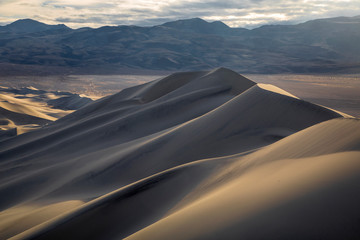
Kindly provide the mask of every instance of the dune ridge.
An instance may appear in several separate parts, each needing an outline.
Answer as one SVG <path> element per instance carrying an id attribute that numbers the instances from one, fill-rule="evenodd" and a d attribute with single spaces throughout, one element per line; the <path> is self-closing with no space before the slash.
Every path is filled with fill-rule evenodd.
<path id="1" fill-rule="evenodd" d="M 302 100 L 272 85 L 257 84 L 228 69 L 220 68 L 207 72 L 194 72 L 178 73 L 141 85 L 126 89 L 114 95 L 100 99 L 40 129 L 0 142 L 0 195 L 7 197 L 0 199 L 0 225 L 5 224 L 8 228 L 0 232 L 0 238 L 27 239 L 212 239 L 262 238 L 287 239 L 295 237 L 336 239 L 343 235 L 353 240 L 360 236 L 356 228 L 358 213 L 357 209 L 360 166 L 360 120 Z M 5 216 L 12 216 L 14 226 L 1 222 Z M 61 214 L 56 211 L 57 206 L 62 206 L 65 211 Z M 29 213 L 23 209 L 32 209 Z M 335 206 L 337 210 L 329 211 Z"/>

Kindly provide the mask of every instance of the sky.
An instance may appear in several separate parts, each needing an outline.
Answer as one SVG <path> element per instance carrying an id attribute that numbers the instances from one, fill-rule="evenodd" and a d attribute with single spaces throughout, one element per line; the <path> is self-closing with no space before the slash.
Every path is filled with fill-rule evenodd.
<path id="1" fill-rule="evenodd" d="M 64 24 L 72 28 L 89 27 L 98 27 L 106 25 L 127 25 L 150 26 L 158 25 L 169 21 L 199 17 L 207 21 L 222 21 L 226 24 L 232 27 L 239 27 L 254 28 L 262 25 L 271 24 L 293 24 L 307 21 L 312 19 L 342 16 L 353 16 L 360 15 L 360 0 L 240 0 L 217 1 L 210 0 L 90 0 L 0 0 L 0 25 L 5 25 L 19 19 L 29 18 L 49 24 Z"/>

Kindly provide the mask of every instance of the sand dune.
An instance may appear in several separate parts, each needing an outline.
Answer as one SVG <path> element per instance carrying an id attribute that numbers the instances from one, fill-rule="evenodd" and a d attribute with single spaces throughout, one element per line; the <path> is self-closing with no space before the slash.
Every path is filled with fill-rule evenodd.
<path id="1" fill-rule="evenodd" d="M 49 92 L 30 87 L 16 89 L 12 88 L 0 87 L 0 140 L 37 129 L 70 113 L 93 101 L 91 99 L 74 94 L 65 92 Z"/>
<path id="2" fill-rule="evenodd" d="M 360 121 L 338 112 L 302 100 L 272 85 L 257 84 L 228 69 L 221 68 L 208 72 L 179 73 L 141 85 L 126 89 L 117 94 L 100 99 L 40 129 L 0 142 L 0 196 L 7 196 L 0 199 L 0 234 L 1 238 L 26 239 L 238 239 L 291 239 L 295 238 L 338 239 L 344 236 L 348 239 L 357 239 L 360 235 L 358 228 L 360 171 Z"/>
<path id="3" fill-rule="evenodd" d="M 197 195 L 166 217 L 132 235 L 127 239 L 233 239 L 237 238 L 254 239 L 291 239 L 295 238 L 318 239 L 355 239 L 359 237 L 359 232 L 357 220 L 359 213 L 358 203 L 360 195 L 357 190 L 360 185 L 360 161 L 360 131 L 356 131 L 360 126 L 359 120 L 343 120 L 330 121 L 305 130 L 246 157 L 232 157 L 233 162 L 217 173 L 212 175 L 192 193 Z M 339 146 L 336 138 L 344 139 Z M 311 151 L 303 151 L 305 146 L 311 148 Z M 328 144 L 338 147 L 333 150 Z M 317 142 L 317 146 L 312 146 L 313 142 Z M 322 136 L 317 134 L 327 132 Z M 295 147 L 300 142 L 300 146 Z"/>

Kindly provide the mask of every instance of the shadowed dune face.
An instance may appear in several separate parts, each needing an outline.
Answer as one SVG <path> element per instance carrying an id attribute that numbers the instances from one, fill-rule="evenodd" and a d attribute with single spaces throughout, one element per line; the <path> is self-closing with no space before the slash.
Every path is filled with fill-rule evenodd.
<path id="1" fill-rule="evenodd" d="M 0 199 L 0 226 L 6 226 L 8 230 L 0 232 L 2 238 L 18 235 L 13 239 L 33 238 L 40 239 L 117 239 L 121 238 L 138 239 L 262 239 L 266 237 L 277 239 L 287 239 L 295 237 L 335 239 L 341 235 L 355 240 L 360 234 L 355 229 L 359 215 L 355 203 L 360 200 L 358 192 L 360 167 L 358 160 L 360 156 L 360 123 L 358 119 L 349 119 L 340 113 L 302 100 L 274 86 L 255 83 L 228 69 L 220 68 L 212 71 L 179 73 L 141 85 L 126 89 L 119 93 L 98 100 L 40 129 L 0 143 L 0 195 L 6 197 Z M 339 210 L 327 211 L 337 205 Z M 344 233 L 344 226 L 350 229 Z"/>

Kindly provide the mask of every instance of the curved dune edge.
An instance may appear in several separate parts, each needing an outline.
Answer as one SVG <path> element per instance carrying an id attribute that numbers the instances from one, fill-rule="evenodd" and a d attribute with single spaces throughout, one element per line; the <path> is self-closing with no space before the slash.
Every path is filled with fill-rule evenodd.
<path id="1" fill-rule="evenodd" d="M 21 239 L 31 237 L 40 237 L 50 231 L 57 229 L 58 227 L 63 228 L 72 227 L 72 222 L 78 222 L 78 218 L 83 219 L 83 215 L 93 215 L 92 218 L 95 218 L 93 224 L 100 224 L 101 221 L 106 221 L 107 218 L 116 218 L 118 221 L 124 218 L 131 212 L 126 212 L 125 208 L 122 208 L 120 212 L 116 207 L 121 204 L 133 205 L 133 203 L 123 201 L 130 196 L 136 196 L 136 194 L 142 194 L 143 191 L 159 188 L 164 189 L 163 182 L 165 182 L 167 191 L 171 191 L 173 196 L 159 197 L 162 201 L 161 205 L 154 203 L 149 203 L 148 209 L 140 215 L 133 217 L 136 218 L 145 218 L 147 214 L 151 215 L 150 208 L 155 205 L 160 208 L 168 208 L 170 209 L 174 201 L 172 198 L 178 199 L 175 202 L 182 198 L 183 192 L 188 192 L 196 186 L 194 185 L 186 185 L 182 184 L 190 175 L 191 177 L 190 183 L 194 184 L 204 177 L 208 175 L 213 171 L 215 167 L 220 167 L 222 163 L 202 161 L 201 160 L 196 162 L 187 164 L 164 171 L 136 182 L 95 199 L 67 213 L 62 214 L 55 218 L 30 229 L 10 239 Z M 111 214 L 106 216 L 102 216 L 102 212 L 97 212 L 97 209 L 101 209 L 104 207 L 117 209 Z M 66 233 L 62 236 L 57 232 L 55 238 L 72 237 L 72 233 Z M 84 237 L 84 234 L 90 237 L 97 233 L 91 232 L 87 233 L 83 231 L 78 237 Z M 173 183 L 182 185 L 174 190 L 169 189 Z M 122 230 L 127 231 L 127 229 L 122 228 Z M 172 183 L 167 183 L 168 180 Z"/>
<path id="2" fill-rule="evenodd" d="M 8 197 L 0 199 L 0 226 L 9 226 L 9 220 L 1 222 L 1 216 L 13 216 L 13 227 L 7 227 L 6 232 L 0 232 L 2 238 L 12 236 L 16 239 L 107 239 L 128 237 L 132 239 L 182 239 L 257 238 L 262 239 L 266 236 L 279 236 L 285 239 L 292 238 L 291 232 L 296 232 L 296 236 L 327 238 L 320 229 L 323 225 L 330 229 L 328 233 L 338 237 L 343 227 L 356 224 L 354 214 L 349 210 L 360 198 L 355 190 L 358 186 L 360 135 L 359 119 L 344 118 L 342 114 L 302 100 L 274 86 L 256 84 L 232 71 L 221 68 L 208 72 L 179 73 L 142 85 L 126 89 L 119 93 L 99 100 L 43 128 L 0 143 L 0 194 Z M 322 214 L 333 205 L 339 205 L 340 210 Z M 353 230 L 347 233 L 350 239 L 359 233 Z M 264 227 L 264 236 L 255 230 Z M 277 226 L 290 230 L 281 232 Z M 316 201 L 323 202 L 323 208 Z"/>
<path id="3" fill-rule="evenodd" d="M 301 236 L 306 228 L 310 228 L 312 224 L 320 226 L 320 220 L 323 225 L 339 224 L 336 230 L 348 226 L 335 217 L 347 215 L 347 221 L 355 225 L 357 215 L 353 214 L 350 206 L 343 206 L 350 203 L 345 199 L 336 195 L 339 193 L 344 194 L 337 186 L 331 188 L 331 185 L 341 184 L 346 189 L 345 193 L 351 193 L 356 190 L 359 185 L 353 183 L 354 180 L 359 181 L 360 164 L 358 160 L 360 153 L 345 152 L 318 157 L 299 159 L 295 161 L 284 160 L 264 165 L 221 187 L 188 206 L 126 238 L 127 239 L 217 239 L 221 236 L 225 238 L 238 237 L 249 237 L 253 236 L 257 238 L 273 236 L 278 231 L 279 225 L 271 229 L 267 229 L 260 234 L 257 229 L 264 224 L 278 223 L 284 231 L 278 235 L 284 238 L 296 234 Z M 327 237 L 336 235 L 340 238 L 344 233 L 331 230 L 325 233 L 313 229 L 313 232 L 305 233 L 311 236 Z M 317 212 L 323 213 L 339 205 L 338 211 L 343 211 L 341 215 L 335 214 L 329 219 L 323 216 L 317 216 Z M 309 211 L 310 209 L 315 212 L 308 214 L 300 215 L 306 222 L 294 219 L 300 211 Z M 321 196 L 323 192 L 336 198 L 329 200 Z M 353 237 L 358 236 L 358 232 L 348 234 Z M 313 201 L 313 198 L 321 198 L 321 201 Z M 270 176 L 263 180 L 259 180 L 265 176 Z M 291 218 L 286 221 L 282 219 L 286 217 Z M 304 203 L 297 203 L 300 199 Z M 324 201 L 326 202 L 325 206 L 321 205 Z M 359 200 L 358 193 L 355 199 Z M 290 229 L 295 231 L 289 234 Z M 353 203 L 352 208 L 357 207 Z M 317 195 L 310 197 L 306 195 Z"/>
<path id="4" fill-rule="evenodd" d="M 331 108 L 318 104 L 320 106 L 335 112 L 341 115 L 345 118 L 355 118 L 355 117 L 349 114 L 341 112 L 341 111 L 336 110 L 332 108 Z"/>
<path id="5" fill-rule="evenodd" d="M 291 97 L 299 99 L 298 97 L 282 89 L 271 84 L 266 84 L 258 83 L 257 86 L 263 89 L 274 92 L 276 93 L 285 95 Z M 354 117 L 350 115 L 339 111 L 322 105 L 316 104 L 318 105 L 325 108 L 335 112 L 343 116 L 343 117 L 350 118 L 354 118 Z"/>
<path id="6" fill-rule="evenodd" d="M 52 204 L 46 205 L 29 205 L 19 206 L 12 208 L 6 210 L 0 213 L 0 220 L 2 228 L 0 232 L 2 237 L 7 238 L 13 236 L 32 228 L 37 225 L 47 221 L 53 218 L 71 210 L 83 204 L 83 201 L 76 200 L 70 201 L 60 202 Z"/>
<path id="7" fill-rule="evenodd" d="M 269 91 L 276 92 L 276 93 L 285 95 L 291 97 L 299 99 L 299 98 L 284 90 L 275 86 L 270 84 L 266 84 L 258 83 L 257 85 L 261 88 Z"/>

